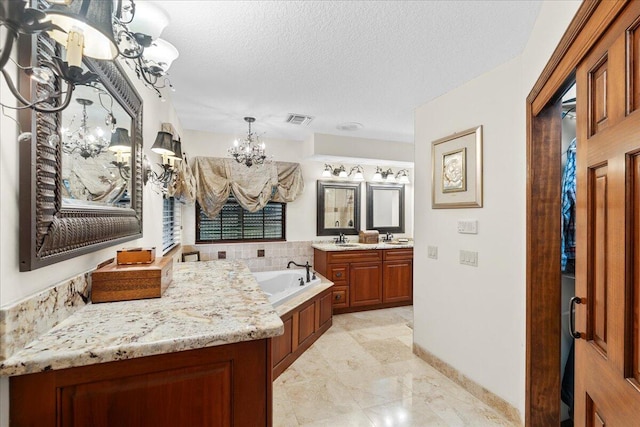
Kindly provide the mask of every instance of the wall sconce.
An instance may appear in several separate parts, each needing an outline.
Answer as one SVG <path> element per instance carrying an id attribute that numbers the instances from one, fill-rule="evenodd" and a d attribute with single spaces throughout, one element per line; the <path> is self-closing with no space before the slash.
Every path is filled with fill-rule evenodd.
<path id="1" fill-rule="evenodd" d="M 381 168 L 382 167 L 376 166 L 376 171 L 373 176 L 372 180 L 378 182 L 386 181 L 387 182 L 395 182 L 395 177 L 391 168 L 390 168 L 385 171 Z"/>
<path id="2" fill-rule="evenodd" d="M 344 166 L 345 165 L 339 165 L 341 166 L 335 168 L 331 165 L 327 164 L 325 164 L 324 169 L 322 173 L 322 177 L 329 178 L 333 176 L 341 178 L 345 178 L 349 176 L 348 175 Z"/>
<path id="3" fill-rule="evenodd" d="M 398 182 L 404 184 L 410 183 L 408 176 L 408 169 L 403 169 L 394 174 L 391 168 L 390 168 L 385 171 L 381 167 L 377 166 L 376 171 L 372 179 L 373 181 L 380 182 L 390 182 L 388 183 Z"/>
<path id="4" fill-rule="evenodd" d="M 153 88 L 163 100 L 160 89 L 172 85 L 165 76 L 172 61 L 178 57 L 178 52 L 173 46 L 157 37 L 168 22 L 154 17 L 153 6 L 145 2 L 140 8 L 145 14 L 134 21 L 136 4 L 131 0 L 124 7 L 122 1 L 117 2 L 118 7 L 114 14 L 113 1 L 89 0 L 50 0 L 51 6 L 44 11 L 26 7 L 28 2 L 21 0 L 3 0 L 0 4 L 0 26 L 6 27 L 6 39 L 1 43 L 0 60 L 0 70 L 12 95 L 26 108 L 45 113 L 60 112 L 68 106 L 76 85 L 86 85 L 96 80 L 98 76 L 88 71 L 82 72 L 82 56 L 103 60 L 114 60 L 119 54 L 129 60 L 135 60 L 135 70 L 138 77 L 149 87 Z M 40 84 L 50 83 L 55 79 L 59 88 L 56 92 L 46 91 L 34 100 L 28 100 L 17 89 L 5 67 L 9 60 L 13 44 L 20 34 L 35 35 L 46 31 L 52 39 L 66 48 L 66 62 L 58 57 L 42 60 L 37 66 L 29 67 L 16 66 Z M 127 25 L 135 29 L 139 21 L 140 28 L 153 34 L 157 38 L 147 34 L 130 30 Z M 158 31 L 153 31 L 144 22 L 153 24 Z M 148 47 L 148 57 L 143 56 Z M 52 106 L 58 100 L 58 106 Z M 63 81 L 66 85 L 63 91 Z"/>
<path id="5" fill-rule="evenodd" d="M 362 166 L 358 165 L 357 165 L 353 167 L 352 167 L 349 173 L 349 177 L 353 174 L 354 174 L 353 181 L 357 181 L 359 182 L 364 181 L 364 172 Z"/>
<path id="6" fill-rule="evenodd" d="M 176 173 L 175 163 L 182 160 L 182 153 L 181 142 L 178 140 L 174 140 L 171 133 L 164 131 L 159 131 L 151 150 L 156 153 L 162 155 L 162 163 L 158 164 L 163 168 L 160 174 L 154 172 L 151 166 L 148 167 L 147 175 L 146 179 L 159 186 L 165 189 Z"/>
<path id="7" fill-rule="evenodd" d="M 130 164 L 131 150 L 131 143 L 127 128 L 123 128 L 116 128 L 112 134 L 110 143 L 108 147 L 109 151 L 115 152 L 116 160 L 111 162 L 118 170 L 120 175 L 124 180 L 128 181 L 131 176 L 131 168 Z"/>
<path id="8" fill-rule="evenodd" d="M 408 184 L 410 183 L 409 176 L 408 178 L 409 173 L 408 169 L 402 169 L 396 173 L 395 178 L 399 183 L 404 184 Z"/>

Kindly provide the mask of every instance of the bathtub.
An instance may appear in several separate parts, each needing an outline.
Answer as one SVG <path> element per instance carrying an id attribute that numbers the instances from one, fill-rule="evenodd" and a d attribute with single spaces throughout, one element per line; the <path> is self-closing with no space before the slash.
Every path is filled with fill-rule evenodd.
<path id="1" fill-rule="evenodd" d="M 287 269 L 287 270 L 255 272 L 253 274 L 263 291 L 268 295 L 270 303 L 275 307 L 281 304 L 299 294 L 321 283 L 319 278 L 312 280 L 308 283 L 306 281 L 306 269 Z M 304 285 L 300 287 L 300 278 L 303 278 Z"/>

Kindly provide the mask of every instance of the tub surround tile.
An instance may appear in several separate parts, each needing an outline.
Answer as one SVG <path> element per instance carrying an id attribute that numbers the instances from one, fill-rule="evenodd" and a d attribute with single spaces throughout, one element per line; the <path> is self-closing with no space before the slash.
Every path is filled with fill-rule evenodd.
<path id="1" fill-rule="evenodd" d="M 290 260 L 303 264 L 307 261 L 313 264 L 313 250 L 311 241 L 297 241 L 295 242 L 279 242 L 219 244 L 200 244 L 184 246 L 184 251 L 195 250 L 199 250 L 201 254 L 201 260 L 213 260 L 218 259 L 218 251 L 222 251 L 226 252 L 226 260 L 242 260 L 246 262 L 251 271 L 257 272 L 284 269 Z M 258 258 L 257 253 L 258 250 L 264 250 L 264 256 Z"/>
<path id="2" fill-rule="evenodd" d="M 48 331 L 78 310 L 84 307 L 88 302 L 89 289 L 88 272 L 87 272 L 60 283 L 35 295 L 0 310 L 0 361 L 6 360 L 29 343 Z"/>
<path id="3" fill-rule="evenodd" d="M 0 375 L 10 376 L 154 355 L 272 337 L 283 333 L 283 324 L 245 264 L 240 261 L 210 261 L 208 262 L 179 263 L 174 266 L 173 282 L 161 298 L 87 305 L 0 364 Z"/>

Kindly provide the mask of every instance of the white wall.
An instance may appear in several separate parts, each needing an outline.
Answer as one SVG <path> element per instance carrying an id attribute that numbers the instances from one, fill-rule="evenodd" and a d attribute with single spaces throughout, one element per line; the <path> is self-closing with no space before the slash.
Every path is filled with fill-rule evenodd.
<path id="1" fill-rule="evenodd" d="M 0 114 L 0 219 L 0 242 L 0 307 L 4 307 L 47 288 L 59 282 L 95 268 L 98 263 L 115 255 L 116 249 L 124 245 L 115 246 L 58 263 L 29 272 L 19 272 L 18 246 L 19 238 L 19 218 L 18 201 L 19 193 L 17 129 L 14 122 Z M 143 86 L 125 64 L 124 68 L 143 99 L 143 131 L 144 151 L 153 161 L 158 162 L 160 157 L 149 150 L 162 122 L 172 122 L 179 130 L 181 128 L 170 100 L 164 103 L 150 90 Z M 143 204 L 143 238 L 123 244 L 161 247 L 162 214 L 162 197 L 151 189 L 148 184 L 144 189 Z M 8 378 L 0 378 L 0 426 L 8 426 Z M 0 101 L 5 104 L 15 105 L 15 101 L 4 84 L 4 79 L 0 79 Z M 12 115 L 9 109 L 6 114 Z"/>
<path id="2" fill-rule="evenodd" d="M 287 216 L 286 235 L 288 241 L 307 241 L 319 239 L 328 239 L 328 236 L 316 236 L 316 181 L 323 179 L 322 174 L 324 163 L 306 159 L 309 154 L 309 148 L 306 143 L 298 141 L 273 139 L 264 137 L 268 156 L 273 156 L 273 161 L 297 162 L 301 164 L 305 186 L 303 194 L 295 201 L 287 204 Z M 196 156 L 227 157 L 227 150 L 238 135 L 220 134 L 189 130 L 185 130 L 183 138 L 183 149 L 191 159 Z M 191 244 L 195 243 L 195 215 L 193 206 L 184 206 L 183 211 L 183 244 Z M 408 184 L 405 189 L 405 213 L 405 233 L 397 235 L 413 237 L 413 184 Z M 361 189 L 361 229 L 366 229 L 366 186 L 362 182 Z M 375 166 L 363 166 L 366 180 L 370 180 L 375 170 Z M 344 163 L 347 172 L 353 164 Z M 353 240 L 358 236 L 348 236 Z M 409 176 L 411 183 L 414 176 Z"/>
<path id="3" fill-rule="evenodd" d="M 414 342 L 508 402 L 519 410 L 524 420 L 525 386 L 525 314 L 526 283 L 525 270 L 526 250 L 525 246 L 526 144 L 525 99 L 577 9 L 579 2 L 544 2 L 527 48 L 521 56 L 418 108 L 415 117 L 415 157 L 416 161 L 415 178 L 415 210 L 421 214 L 415 217 L 414 310 Z M 484 208 L 431 210 L 431 141 L 482 124 L 484 135 Z M 462 235 L 457 233 L 456 222 L 461 219 L 478 219 L 478 235 Z M 459 265 L 459 250 L 470 250 L 479 252 L 478 268 Z M 438 260 L 427 259 L 428 245 L 438 246 Z"/>

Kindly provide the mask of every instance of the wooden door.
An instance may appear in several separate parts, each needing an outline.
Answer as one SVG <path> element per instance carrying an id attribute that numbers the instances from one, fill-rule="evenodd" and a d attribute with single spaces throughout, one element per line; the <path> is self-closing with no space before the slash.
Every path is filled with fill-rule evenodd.
<path id="1" fill-rule="evenodd" d="M 386 303 L 412 301 L 412 277 L 413 269 L 411 260 L 400 260 L 398 261 L 384 261 L 383 268 L 383 302 Z"/>
<path id="2" fill-rule="evenodd" d="M 640 308 L 638 304 L 640 233 L 640 90 L 640 2 L 631 2 L 577 67 L 578 108 L 577 199 L 577 248 L 576 293 L 582 299 L 576 310 L 578 331 L 581 336 L 576 343 L 575 426 L 623 426 L 640 425 L 640 336 L 638 331 Z"/>
<path id="3" fill-rule="evenodd" d="M 364 263 L 354 263 L 350 264 L 350 278 L 349 282 L 350 292 L 350 307 L 373 305 L 382 303 L 382 273 L 381 262 L 366 262 Z"/>

